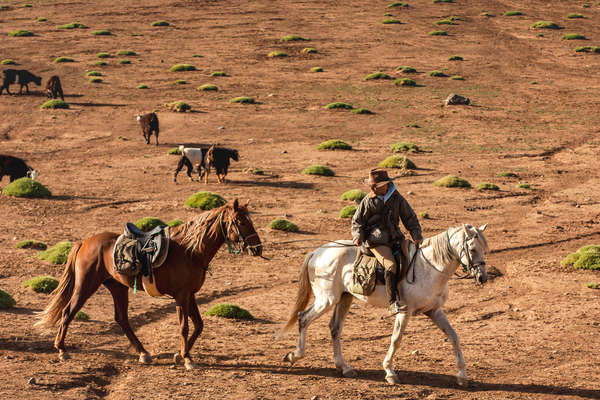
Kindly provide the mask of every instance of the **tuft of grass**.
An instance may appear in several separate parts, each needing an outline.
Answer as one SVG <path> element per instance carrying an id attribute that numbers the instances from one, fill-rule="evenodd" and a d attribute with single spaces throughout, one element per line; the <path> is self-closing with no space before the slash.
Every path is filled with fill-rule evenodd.
<path id="1" fill-rule="evenodd" d="M 197 90 L 202 91 L 218 91 L 218 87 L 216 85 L 212 84 L 204 84 L 197 88 Z"/>
<path id="2" fill-rule="evenodd" d="M 287 220 L 282 218 L 277 218 L 272 221 L 268 225 L 270 229 L 276 230 L 280 230 L 288 232 L 298 232 L 299 230 L 298 226 Z"/>
<path id="3" fill-rule="evenodd" d="M 351 109 L 355 108 L 351 105 L 343 102 L 336 102 L 328 104 L 325 107 L 325 109 Z"/>
<path id="4" fill-rule="evenodd" d="M 306 168 L 302 171 L 302 174 L 312 175 L 329 176 L 335 176 L 335 174 L 333 170 L 325 166 L 319 165 L 313 165 Z"/>
<path id="5" fill-rule="evenodd" d="M 366 80 L 371 80 L 388 79 L 388 80 L 393 78 L 389 75 L 383 72 L 376 72 L 368 75 L 363 79 Z"/>
<path id="6" fill-rule="evenodd" d="M 177 218 L 172 220 L 166 223 L 170 227 L 175 227 L 183 224 L 184 222 L 180 219 Z"/>
<path id="7" fill-rule="evenodd" d="M 462 178 L 453 175 L 449 175 L 434 182 L 434 186 L 443 187 L 453 187 L 470 188 L 471 184 L 466 180 Z"/>
<path id="8" fill-rule="evenodd" d="M 409 66 L 399 66 L 395 69 L 398 71 L 400 71 L 404 73 L 415 73 L 418 71 L 414 68 Z"/>
<path id="9" fill-rule="evenodd" d="M 385 8 L 405 7 L 408 7 L 408 4 L 403 2 L 394 2 L 390 4 Z"/>
<path id="10" fill-rule="evenodd" d="M 72 62 L 76 61 L 74 59 L 70 57 L 61 56 L 56 58 L 55 58 L 53 62 L 56 63 L 61 63 Z"/>
<path id="11" fill-rule="evenodd" d="M 464 80 L 464 77 L 459 75 L 453 75 L 455 76 L 451 76 L 450 79 L 453 80 L 462 80 L 460 81 Z"/>
<path id="12" fill-rule="evenodd" d="M 225 72 L 221 71 L 215 71 L 210 74 L 210 76 L 215 77 L 220 77 L 227 76 L 227 74 Z"/>
<path id="13" fill-rule="evenodd" d="M 356 114 L 371 115 L 375 113 L 367 109 L 363 108 L 356 108 L 351 110 L 351 112 L 354 114 Z"/>
<path id="14" fill-rule="evenodd" d="M 449 56 L 448 61 L 463 61 L 463 57 L 456 55 L 450 57 Z"/>
<path id="15" fill-rule="evenodd" d="M 398 142 L 390 146 L 390 150 L 395 153 L 407 152 L 410 153 L 418 153 L 420 150 L 418 146 L 416 144 L 408 142 Z"/>
<path id="16" fill-rule="evenodd" d="M 0 289 L 0 309 L 6 309 L 14 307 L 16 304 L 16 302 L 12 296 L 8 293 Z"/>
<path id="17" fill-rule="evenodd" d="M 505 16 L 520 16 L 524 14 L 520 11 L 508 11 L 503 14 Z"/>
<path id="18" fill-rule="evenodd" d="M 582 8 L 590 8 L 591 6 L 591 4 L 587 3 L 583 4 L 582 3 Z"/>
<path id="19" fill-rule="evenodd" d="M 501 172 L 496 175 L 499 177 L 516 178 L 518 178 L 518 175 L 516 173 L 512 172 Z"/>
<path id="20" fill-rule="evenodd" d="M 196 69 L 193 65 L 187 64 L 175 64 L 177 65 L 173 65 L 170 69 L 170 72 L 191 71 L 195 71 Z"/>
<path id="21" fill-rule="evenodd" d="M 382 24 L 401 24 L 401 23 L 398 19 L 392 18 L 387 18 L 382 21 Z"/>
<path id="22" fill-rule="evenodd" d="M 430 219 L 430 216 L 428 212 L 424 211 L 423 212 L 419 212 L 418 216 L 423 219 Z"/>
<path id="23" fill-rule="evenodd" d="M 175 101 L 177 102 L 168 103 L 164 105 L 169 108 L 171 111 L 178 112 L 185 112 L 191 110 L 191 106 L 187 103 L 182 101 Z"/>
<path id="24" fill-rule="evenodd" d="M 298 41 L 309 41 L 309 39 L 302 37 L 298 35 L 293 35 L 293 34 L 291 35 L 287 35 L 281 38 L 280 40 L 281 42 Z"/>
<path id="25" fill-rule="evenodd" d="M 98 71 L 89 71 L 86 75 L 87 77 L 98 76 L 102 76 L 102 73 Z"/>
<path id="26" fill-rule="evenodd" d="M 89 79 L 89 82 L 92 83 L 102 83 L 103 81 L 103 79 L 98 77 L 93 77 Z"/>
<path id="27" fill-rule="evenodd" d="M 317 49 L 312 47 L 307 47 L 305 48 L 304 48 L 300 51 L 304 54 L 313 54 L 318 53 Z"/>
<path id="28" fill-rule="evenodd" d="M 592 289 L 598 289 L 600 287 L 597 283 L 593 282 L 586 283 L 585 287 Z"/>
<path id="29" fill-rule="evenodd" d="M 556 29 L 554 30 L 561 29 L 559 25 L 551 21 L 537 21 L 530 26 L 531 29 Z"/>
<path id="30" fill-rule="evenodd" d="M 587 39 L 584 35 L 580 34 L 573 33 L 569 34 L 566 34 L 561 37 L 561 40 L 585 40 Z"/>
<path id="31" fill-rule="evenodd" d="M 133 37 L 139 37 L 144 36 L 143 34 L 139 33 L 134 33 L 130 35 Z"/>
<path id="32" fill-rule="evenodd" d="M 536 37 L 545 37 L 543 33 L 539 32 L 541 33 L 538 33 L 537 32 Z"/>
<path id="33" fill-rule="evenodd" d="M 38 258 L 49 262 L 56 265 L 65 264 L 67 260 L 68 255 L 73 245 L 73 243 L 69 241 L 63 241 L 59 242 L 52 247 L 44 251 L 40 252 L 37 256 Z"/>
<path id="34" fill-rule="evenodd" d="M 102 29 L 104 30 L 97 30 L 90 32 L 93 34 L 91 35 L 100 36 L 110 36 L 111 34 L 112 33 L 108 30 Z"/>
<path id="35" fill-rule="evenodd" d="M 485 17 L 494 17 L 494 15 L 488 12 L 483 12 L 479 14 L 480 16 Z"/>
<path id="36" fill-rule="evenodd" d="M 41 109 L 68 109 L 69 107 L 68 103 L 58 99 L 53 99 L 46 102 L 41 105 Z"/>
<path id="37" fill-rule="evenodd" d="M 183 85 L 188 83 L 185 80 L 181 79 L 177 80 L 176 79 L 175 84 Z"/>
<path id="38" fill-rule="evenodd" d="M 168 225 L 165 222 L 158 218 L 149 216 L 150 217 L 144 217 L 135 222 L 134 225 L 140 229 L 140 230 L 148 232 L 158 226 L 164 226 Z"/>
<path id="39" fill-rule="evenodd" d="M 518 188 L 525 189 L 531 189 L 531 185 L 528 183 L 522 182 L 518 184 Z"/>
<path id="40" fill-rule="evenodd" d="M 600 53 L 600 47 L 596 46 L 579 46 L 574 49 L 575 52 L 581 52 L 596 53 Z"/>
<path id="41" fill-rule="evenodd" d="M 227 202 L 224 198 L 217 194 L 212 192 L 206 191 L 200 191 L 190 196 L 185 202 L 185 206 L 192 208 L 196 208 L 204 210 L 210 210 L 214 208 L 223 206 Z"/>
<path id="42" fill-rule="evenodd" d="M 378 164 L 378 167 L 383 168 L 396 168 L 409 170 L 413 170 L 417 168 L 415 164 L 411 160 L 404 156 L 395 155 L 388 157 Z"/>
<path id="43" fill-rule="evenodd" d="M 203 56 L 199 54 L 193 54 L 192 57 L 197 58 L 203 58 Z"/>
<path id="44" fill-rule="evenodd" d="M 103 61 L 97 61 L 93 63 L 93 66 L 103 66 L 107 65 L 107 62 Z"/>
<path id="45" fill-rule="evenodd" d="M 323 68 L 319 66 L 315 66 L 317 67 L 312 67 L 310 70 L 310 72 L 314 73 L 319 72 L 323 72 Z"/>
<path id="46" fill-rule="evenodd" d="M 443 72 L 439 70 L 429 71 L 428 75 L 432 77 L 446 77 L 447 75 Z"/>
<path id="47" fill-rule="evenodd" d="M 282 51 L 277 50 L 275 51 L 271 51 L 268 55 L 269 58 L 280 58 L 287 57 L 288 55 L 288 54 Z"/>
<path id="48" fill-rule="evenodd" d="M 32 4 L 23 4 L 23 8 L 31 8 L 33 7 Z"/>
<path id="49" fill-rule="evenodd" d="M 160 20 L 152 22 L 151 26 L 158 27 L 168 26 L 170 25 L 169 22 L 163 20 Z"/>
<path id="50" fill-rule="evenodd" d="M 34 36 L 34 33 L 30 31 L 26 30 L 15 30 L 11 32 L 10 31 L 9 36 L 16 37 L 23 37 Z"/>
<path id="51" fill-rule="evenodd" d="M 447 32 L 442 30 L 435 30 L 437 31 L 432 31 L 428 33 L 428 35 L 433 36 L 447 36 Z"/>
<path id="52" fill-rule="evenodd" d="M 440 25 L 457 25 L 453 20 L 449 19 L 445 19 L 437 21 L 434 23 L 439 26 Z"/>
<path id="53" fill-rule="evenodd" d="M 352 201 L 360 201 L 368 194 L 363 191 L 359 189 L 353 189 L 348 191 L 347 191 L 341 195 L 341 199 L 343 200 Z"/>
<path id="54" fill-rule="evenodd" d="M 406 86 L 413 87 L 417 85 L 415 80 L 408 78 L 402 78 L 394 81 L 394 85 L 399 86 Z"/>
<path id="55" fill-rule="evenodd" d="M 7 196 L 19 197 L 34 198 L 43 198 L 51 196 L 51 192 L 44 186 L 39 182 L 26 177 L 24 177 L 15 180 L 7 185 L 3 188 L 2 193 Z"/>
<path id="56" fill-rule="evenodd" d="M 18 248 L 28 249 L 45 250 L 47 249 L 47 244 L 43 242 L 35 240 L 24 240 L 19 242 L 15 245 L 17 249 Z"/>
<path id="57" fill-rule="evenodd" d="M 120 50 L 116 52 L 116 55 L 121 56 L 135 56 L 137 55 L 135 51 L 129 50 Z"/>
<path id="58" fill-rule="evenodd" d="M 125 65 L 126 64 L 131 64 L 131 61 L 126 59 L 121 59 L 117 61 L 119 62 L 117 63 Z"/>
<path id="59" fill-rule="evenodd" d="M 232 103 L 251 104 L 255 104 L 256 102 L 254 98 L 253 97 L 241 96 L 239 97 L 233 98 L 228 102 Z"/>
<path id="60" fill-rule="evenodd" d="M 104 58 L 108 58 L 112 56 L 108 53 L 106 52 L 101 52 L 96 54 L 97 57 L 102 59 Z"/>
<path id="61" fill-rule="evenodd" d="M 214 316 L 233 319 L 240 320 L 253 320 L 254 318 L 249 311 L 246 310 L 235 305 L 225 303 L 221 303 L 214 306 L 212 308 L 205 312 L 205 315 Z"/>
<path id="62" fill-rule="evenodd" d="M 180 155 L 182 154 L 180 149 L 178 148 L 180 147 L 172 147 L 168 152 L 169 155 Z"/>
<path id="63" fill-rule="evenodd" d="M 68 24 L 57 26 L 58 29 L 87 29 L 88 27 L 81 23 L 77 22 L 73 22 Z"/>
<path id="64" fill-rule="evenodd" d="M 25 288 L 29 287 L 34 291 L 38 293 L 43 293 L 48 294 L 54 291 L 59 284 L 58 280 L 52 277 L 48 276 L 37 276 L 25 281 L 21 285 L 21 287 Z"/>
<path id="65" fill-rule="evenodd" d="M 140 84 L 136 86 L 136 89 L 148 89 L 148 86 L 145 84 Z"/>
<path id="66" fill-rule="evenodd" d="M 35 21 L 40 22 L 47 22 L 47 18 L 43 17 L 40 17 Z"/>
<path id="67" fill-rule="evenodd" d="M 319 150 L 351 150 L 352 146 L 345 142 L 341 140 L 337 139 L 333 139 L 326 141 L 319 144 L 317 148 Z"/>
<path id="68" fill-rule="evenodd" d="M 17 65 L 17 64 L 14 60 L 10 59 L 3 59 L 0 63 L 2 65 Z"/>
<path id="69" fill-rule="evenodd" d="M 354 215 L 357 209 L 357 206 L 355 205 L 349 205 L 344 207 L 340 210 L 339 217 L 342 218 L 352 218 Z"/>
<path id="70" fill-rule="evenodd" d="M 583 18 L 585 17 L 581 14 L 577 13 L 569 13 L 566 17 L 566 18 L 570 19 L 574 19 Z"/>
<path id="71" fill-rule="evenodd" d="M 90 318 L 88 314 L 80 310 L 75 314 L 74 319 L 80 321 L 89 321 Z"/>
<path id="72" fill-rule="evenodd" d="M 572 266 L 576 269 L 600 270 L 600 246 L 596 245 L 587 245 L 589 246 L 584 246 L 577 250 L 577 252 L 569 254 L 559 263 L 563 266 Z"/>
<path id="73" fill-rule="evenodd" d="M 495 184 L 487 182 L 483 182 L 485 183 L 481 183 L 476 186 L 476 189 L 480 191 L 488 190 L 492 190 L 496 191 L 499 190 L 499 187 Z"/>

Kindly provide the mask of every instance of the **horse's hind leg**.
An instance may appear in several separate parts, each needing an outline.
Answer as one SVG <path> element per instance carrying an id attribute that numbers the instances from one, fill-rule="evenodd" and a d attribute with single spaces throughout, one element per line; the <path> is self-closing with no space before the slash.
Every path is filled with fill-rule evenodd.
<path id="1" fill-rule="evenodd" d="M 464 386 L 468 384 L 468 379 L 466 371 L 466 366 L 461 349 L 458 336 L 448 320 L 445 314 L 441 308 L 424 313 L 433 321 L 435 325 L 443 331 L 452 344 L 454 350 L 456 362 L 458 368 L 457 381 L 459 385 Z"/>
<path id="2" fill-rule="evenodd" d="M 403 333 L 409 321 L 409 314 L 401 312 L 397 314 L 391 339 L 391 343 L 383 363 L 383 367 L 386 373 L 386 377 L 385 378 L 388 383 L 395 384 L 399 384 L 400 381 L 393 368 L 393 357 L 399 346 L 402 338 Z"/>
<path id="3" fill-rule="evenodd" d="M 150 355 L 145 349 L 133 331 L 128 320 L 128 292 L 129 288 L 125 286 L 113 279 L 109 279 L 102 284 L 109 290 L 113 298 L 114 304 L 114 314 L 115 320 L 121 328 L 131 344 L 139 355 L 139 363 L 148 364 L 152 362 L 152 359 Z"/>
<path id="4" fill-rule="evenodd" d="M 356 377 L 356 372 L 353 368 L 346 364 L 342 354 L 341 343 L 340 339 L 343 326 L 346 317 L 353 300 L 353 296 L 348 293 L 344 293 L 339 302 L 334 308 L 334 312 L 330 321 L 329 326 L 331 334 L 334 356 L 335 368 L 341 371 L 343 376 L 348 377 Z"/>
<path id="5" fill-rule="evenodd" d="M 199 312 L 195 297 L 192 295 L 190 299 L 190 316 L 194 325 L 194 330 L 192 334 L 188 340 L 188 348 L 190 352 L 191 349 L 197 339 L 202 332 L 203 328 L 203 321 Z"/>

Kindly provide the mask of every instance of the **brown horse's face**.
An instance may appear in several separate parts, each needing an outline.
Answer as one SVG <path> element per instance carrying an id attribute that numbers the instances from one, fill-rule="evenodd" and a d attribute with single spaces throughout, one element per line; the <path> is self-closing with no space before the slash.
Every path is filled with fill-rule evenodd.
<path id="1" fill-rule="evenodd" d="M 233 205 L 233 212 L 227 235 L 229 240 L 233 243 L 239 243 L 243 252 L 247 252 L 254 256 L 262 256 L 262 245 L 258 233 L 256 232 L 248 212 L 247 205 L 240 206 L 236 198 Z"/>

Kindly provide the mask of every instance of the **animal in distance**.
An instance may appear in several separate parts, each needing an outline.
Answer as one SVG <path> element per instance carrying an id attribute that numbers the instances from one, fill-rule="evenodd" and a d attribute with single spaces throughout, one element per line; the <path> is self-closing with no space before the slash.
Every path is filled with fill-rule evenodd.
<path id="1" fill-rule="evenodd" d="M 55 75 L 48 79 L 46 83 L 46 92 L 48 97 L 53 99 L 57 99 L 59 95 L 62 101 L 63 100 L 64 102 L 64 96 L 60 80 L 58 76 Z"/>
<path id="2" fill-rule="evenodd" d="M 7 69 L 3 71 L 3 83 L 1 88 L 0 86 L 0 96 L 4 88 L 10 96 L 9 85 L 12 84 L 19 84 L 19 94 L 22 94 L 22 88 L 25 87 L 26 89 L 26 93 L 29 94 L 29 88 L 28 84 L 32 82 L 39 86 L 41 85 L 41 80 L 42 78 L 35 75 L 26 70 L 21 70 Z"/>
<path id="3" fill-rule="evenodd" d="M 0 180 L 2 180 L 2 177 L 6 175 L 9 176 L 10 183 L 17 179 L 25 177 L 29 177 L 35 180 L 39 174 L 39 172 L 28 166 L 25 161 L 19 158 L 13 156 L 7 155 L 0 155 Z"/>
<path id="4" fill-rule="evenodd" d="M 215 169 L 219 183 L 224 182 L 227 174 L 231 158 L 235 161 L 239 161 L 239 154 L 237 150 L 233 149 L 212 146 L 209 148 L 202 148 L 186 147 L 180 144 L 179 148 L 181 156 L 174 174 L 174 182 L 176 182 L 177 175 L 185 165 L 187 168 L 187 175 L 193 182 L 192 172 L 194 169 L 194 165 L 196 165 L 199 179 L 205 178 L 205 184 L 208 180 L 208 171 L 211 167 Z"/>
<path id="5" fill-rule="evenodd" d="M 137 115 L 136 118 L 141 127 L 144 137 L 146 141 L 146 144 L 150 144 L 150 138 L 154 132 L 156 139 L 156 144 L 158 147 L 159 125 L 159 121 L 157 115 L 153 112 L 145 114 Z"/>

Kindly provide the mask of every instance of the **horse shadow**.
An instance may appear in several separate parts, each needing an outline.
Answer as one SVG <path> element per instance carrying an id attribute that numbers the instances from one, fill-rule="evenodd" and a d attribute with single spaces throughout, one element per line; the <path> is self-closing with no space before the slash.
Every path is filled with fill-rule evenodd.
<path id="1" fill-rule="evenodd" d="M 300 182 L 296 181 L 288 181 L 280 182 L 276 181 L 256 180 L 237 180 L 227 179 L 226 183 L 239 186 L 266 187 L 282 188 L 291 189 L 300 189 L 309 190 L 314 189 L 315 185 L 311 183 Z"/>
<path id="2" fill-rule="evenodd" d="M 83 102 L 80 103 L 74 102 L 68 104 L 75 106 L 88 107 L 126 107 L 127 105 L 128 104 L 108 103 L 103 103 Z"/>

